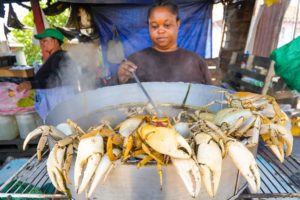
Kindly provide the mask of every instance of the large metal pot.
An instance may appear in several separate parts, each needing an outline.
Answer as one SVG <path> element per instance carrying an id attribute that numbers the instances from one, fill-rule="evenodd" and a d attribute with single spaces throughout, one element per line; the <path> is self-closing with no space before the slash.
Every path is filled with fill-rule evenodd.
<path id="1" fill-rule="evenodd" d="M 123 85 L 101 88 L 96 90 L 83 93 L 76 96 L 71 100 L 58 105 L 47 117 L 46 122 L 48 124 L 56 125 L 64 121 L 68 118 L 72 119 L 85 129 L 98 123 L 102 120 L 109 120 L 114 125 L 125 119 L 126 115 L 125 108 L 134 105 L 146 105 L 147 99 L 137 84 L 125 84 Z M 105 183 L 100 183 L 99 188 L 94 194 L 93 199 L 150 199 L 192 199 L 189 195 L 182 181 L 173 166 L 166 166 L 163 170 L 163 187 L 160 191 L 159 179 L 155 166 L 149 165 L 138 170 L 135 165 L 127 164 L 123 164 L 117 166 L 109 175 Z M 174 115 L 178 113 L 178 105 L 181 105 L 188 90 L 189 83 L 153 83 L 143 83 L 145 88 L 162 111 L 168 115 Z M 227 157 L 223 160 L 222 175 L 217 195 L 214 199 L 224 200 L 229 199 L 245 188 L 246 182 L 244 178 L 239 174 L 237 169 L 229 158 Z M 223 94 L 211 91 L 221 89 L 217 87 L 197 84 L 192 84 L 185 104 L 194 107 L 196 107 L 204 105 L 214 100 L 223 100 Z M 197 199 L 209 199 L 208 195 L 203 186 Z M 85 199 L 84 195 L 77 195 L 74 191 L 74 185 L 70 185 L 71 192 L 75 199 Z M 212 111 L 217 111 L 221 109 L 222 105 L 217 104 L 211 107 Z M 72 181 L 73 168 L 70 170 L 70 177 Z M 256 147 L 251 151 L 256 154 Z"/>

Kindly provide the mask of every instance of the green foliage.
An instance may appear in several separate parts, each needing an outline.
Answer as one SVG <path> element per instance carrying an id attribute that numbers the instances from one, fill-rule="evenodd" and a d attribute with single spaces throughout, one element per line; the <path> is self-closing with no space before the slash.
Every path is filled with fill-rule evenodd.
<path id="1" fill-rule="evenodd" d="M 41 54 L 39 45 L 36 45 L 32 43 L 34 25 L 33 14 L 31 10 L 27 15 L 23 18 L 22 23 L 28 27 L 30 27 L 30 29 L 20 30 L 15 29 L 11 32 L 17 41 L 18 42 L 24 45 L 24 50 L 23 48 L 26 58 L 27 64 L 31 66 L 34 61 L 38 61 L 41 62 Z M 64 25 L 67 21 L 69 14 L 69 9 L 66 9 L 64 12 L 58 15 L 54 16 L 46 16 L 47 22 L 48 22 L 50 27 L 54 27 L 56 26 L 60 27 Z M 45 7 L 45 3 L 41 2 L 40 1 L 41 7 Z"/>

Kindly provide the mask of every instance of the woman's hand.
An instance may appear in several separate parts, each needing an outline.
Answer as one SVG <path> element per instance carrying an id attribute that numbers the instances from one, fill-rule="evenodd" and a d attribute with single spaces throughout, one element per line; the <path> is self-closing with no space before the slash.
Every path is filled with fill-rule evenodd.
<path id="1" fill-rule="evenodd" d="M 118 79 L 120 83 L 125 83 L 130 79 L 133 77 L 133 72 L 135 72 L 137 68 L 137 67 L 133 62 L 126 60 L 127 61 L 123 61 L 120 65 L 118 71 Z"/>
<path id="2" fill-rule="evenodd" d="M 26 81 L 21 83 L 16 87 L 16 90 L 19 92 L 25 91 L 25 92 L 31 89 L 32 89 L 32 87 L 30 81 Z"/>

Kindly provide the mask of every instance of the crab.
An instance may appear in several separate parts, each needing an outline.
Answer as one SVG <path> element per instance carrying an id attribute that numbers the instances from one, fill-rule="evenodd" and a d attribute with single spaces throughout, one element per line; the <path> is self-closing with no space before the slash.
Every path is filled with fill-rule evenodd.
<path id="1" fill-rule="evenodd" d="M 75 191 L 79 194 L 83 192 L 86 188 L 88 192 L 88 190 L 87 186 L 92 183 L 92 178 L 95 174 L 97 168 L 104 154 L 104 144 L 102 136 L 98 133 L 96 132 L 92 132 L 80 137 L 80 141 L 78 146 L 77 157 L 75 162 L 74 173 L 74 179 Z M 84 170 L 84 173 L 80 184 L 80 181 L 83 172 Z"/>
<path id="2" fill-rule="evenodd" d="M 114 165 L 113 161 L 110 160 L 108 154 L 104 152 L 104 140 L 99 131 L 93 131 L 87 134 L 80 137 L 80 141 L 78 147 L 77 157 L 75 162 L 74 171 L 74 179 L 75 191 L 79 194 L 86 190 L 87 198 L 90 198 L 93 192 L 100 181 L 105 179 L 105 178 L 111 170 Z M 115 157 L 119 157 L 121 152 L 119 149 L 113 149 L 112 151 Z M 82 177 L 83 170 L 84 173 Z"/>
<path id="3" fill-rule="evenodd" d="M 48 136 L 49 137 L 56 142 L 64 138 L 69 135 L 73 134 L 76 135 L 80 135 L 85 134 L 83 130 L 73 121 L 69 119 L 68 118 L 67 123 L 63 123 L 59 124 L 55 127 L 50 125 L 44 125 L 40 126 L 29 133 L 25 139 L 23 143 L 23 150 L 25 150 L 27 145 L 31 139 L 32 139 L 40 135 L 41 135 L 37 147 L 37 156 L 38 160 L 41 160 L 42 156 L 42 152 L 44 149 L 48 140 Z"/>
<path id="4" fill-rule="evenodd" d="M 115 129 L 119 131 L 120 135 L 124 136 L 125 138 L 123 146 L 123 160 L 133 156 L 144 155 L 143 159 L 136 165 L 139 169 L 151 160 L 155 160 L 157 164 L 157 169 L 160 179 L 160 184 L 162 188 L 162 166 L 168 163 L 168 157 L 171 157 L 172 161 L 176 168 L 178 173 L 182 179 L 191 195 L 194 196 L 199 195 L 201 179 L 199 169 L 191 154 L 191 148 L 185 140 L 176 130 L 172 125 L 169 118 L 158 118 L 154 116 L 145 115 L 147 116 L 133 116 L 120 123 Z"/>
<path id="5" fill-rule="evenodd" d="M 141 149 L 141 142 L 137 136 L 136 133 L 137 128 L 144 122 L 144 116 L 132 116 L 119 124 L 115 127 L 115 131 L 116 129 L 124 139 L 123 140 L 123 161 L 125 161 L 130 157 L 132 156 L 133 152 L 138 150 Z M 113 139 L 112 137 L 109 139 Z"/>
<path id="6" fill-rule="evenodd" d="M 279 106 L 274 97 L 268 95 L 264 95 L 248 92 L 237 92 L 233 94 L 231 94 L 227 91 L 222 90 L 224 91 L 215 91 L 224 93 L 226 100 L 224 101 L 220 101 L 216 100 L 204 106 L 204 107 L 208 107 L 213 104 L 215 103 L 226 104 L 230 107 L 244 109 L 250 109 L 251 111 L 255 111 L 260 113 L 263 114 L 269 115 L 269 119 L 271 116 L 271 121 L 274 123 L 284 125 L 287 123 L 287 118 L 285 114 L 281 111 Z"/>
<path id="7" fill-rule="evenodd" d="M 81 135 L 76 134 L 78 133 L 73 133 L 73 134 L 66 137 L 56 142 L 56 143 L 50 153 L 54 156 L 48 156 L 47 163 L 51 166 L 53 165 L 50 163 L 57 163 L 59 159 L 57 158 L 61 158 L 63 159 L 59 161 L 59 164 L 60 168 L 52 168 L 54 167 L 47 168 L 48 174 L 55 174 L 56 177 L 62 176 L 63 180 L 67 183 L 71 183 L 71 182 L 68 177 L 68 173 L 73 159 L 74 149 L 78 149 L 77 148 L 79 142 L 79 138 Z M 56 181 L 56 180 L 51 178 L 52 183 Z M 60 184 L 55 184 L 58 185 Z"/>
<path id="8" fill-rule="evenodd" d="M 201 120 L 194 124 L 191 128 L 193 135 L 193 139 L 194 139 L 192 144 L 195 148 L 196 156 L 198 162 L 201 175 L 203 182 L 207 192 L 210 197 L 214 197 L 216 195 L 221 175 L 222 163 L 222 158 L 225 157 L 225 152 L 224 143 L 223 139 L 218 134 L 223 134 L 221 130 L 216 126 L 211 123 L 207 124 L 209 122 Z"/>
<path id="9" fill-rule="evenodd" d="M 183 137 L 177 132 L 175 128 L 171 127 L 158 127 L 154 125 L 148 124 L 141 126 L 138 131 L 139 136 L 141 137 L 142 141 L 148 145 L 153 149 L 158 152 L 175 158 L 180 158 L 187 159 L 191 157 L 191 149 L 189 145 Z M 146 145 L 143 146 L 146 148 Z"/>
<path id="10" fill-rule="evenodd" d="M 221 147 L 225 144 L 225 148 L 224 150 L 220 148 L 223 157 L 228 154 L 235 165 L 246 179 L 248 181 L 250 188 L 253 192 L 257 192 L 260 187 L 260 180 L 259 171 L 253 154 L 249 151 L 245 145 L 241 143 L 234 139 L 227 136 L 213 123 L 209 121 L 203 120 L 197 121 L 197 127 L 203 132 L 211 135 L 214 140 Z M 206 185 L 209 186 L 214 182 L 215 183 L 218 181 L 212 180 L 208 180 Z M 204 159 L 206 163 L 214 161 L 211 158 L 208 160 L 203 156 L 203 161 Z M 215 170 L 210 173 L 215 173 L 219 171 Z M 209 192 L 213 197 L 214 192 Z M 202 139 L 203 143 L 208 139 Z M 195 124 L 192 131 L 196 126 Z M 204 183 L 206 181 L 204 178 Z M 223 152 L 225 151 L 225 155 Z M 213 191 L 215 190 L 210 189 Z M 210 177 L 212 176 L 207 176 Z"/>
<path id="11" fill-rule="evenodd" d="M 200 171 L 204 185 L 210 197 L 214 197 L 216 195 L 221 175 L 222 163 L 222 153 L 218 145 L 209 134 L 203 133 L 199 133 L 194 136 L 197 148 L 196 152 L 197 160 L 199 164 Z"/>
<path id="12" fill-rule="evenodd" d="M 254 146 L 258 144 L 260 127 L 261 126 L 261 122 L 260 117 L 252 112 L 248 109 L 230 108 L 226 108 L 216 113 L 216 115 L 214 119 L 214 123 L 221 128 L 222 131 L 228 136 L 232 136 L 235 138 L 244 140 L 243 141 L 243 143 L 247 144 L 249 147 Z"/>
<path id="13" fill-rule="evenodd" d="M 71 165 L 73 159 L 74 149 L 77 149 L 80 137 L 86 133 L 74 122 L 68 119 L 66 123 L 61 123 L 56 127 L 62 130 L 69 135 L 58 141 L 55 144 L 51 151 L 47 160 L 47 171 L 52 182 L 56 189 L 60 191 L 66 192 L 68 191 L 66 185 L 67 183 L 70 184 L 69 175 L 68 175 Z"/>
<path id="14" fill-rule="evenodd" d="M 154 159 L 156 153 L 169 156 L 171 158 L 172 162 L 191 196 L 196 197 L 200 191 L 201 183 L 201 178 L 199 168 L 197 164 L 196 160 L 193 155 L 191 148 L 187 142 L 176 130 L 171 124 L 169 118 L 146 118 L 146 123 L 140 126 L 137 131 L 142 141 L 142 147 L 145 152 Z M 149 149 L 153 149 L 154 153 L 150 152 L 149 154 Z M 158 158 L 154 160 L 159 160 L 162 158 L 158 157 Z"/>
<path id="15" fill-rule="evenodd" d="M 68 192 L 67 183 L 71 183 L 68 173 L 71 165 L 74 152 L 74 149 L 77 149 L 77 156 L 75 164 L 75 187 L 77 192 L 80 193 L 85 190 L 88 198 L 91 196 L 97 185 L 109 172 L 114 164 L 109 158 L 109 156 L 120 158 L 120 150 L 116 148 L 113 149 L 113 145 L 107 145 L 106 153 L 104 155 L 104 137 L 108 142 L 111 137 L 114 144 L 122 143 L 113 137 L 113 136 L 117 135 L 111 127 L 106 122 L 102 122 L 99 126 L 90 128 L 86 134 L 76 123 L 68 119 L 68 124 L 60 124 L 60 128 L 62 128 L 66 131 L 71 124 L 74 129 L 73 134 L 70 135 L 56 142 L 56 143 L 51 151 L 47 161 L 47 169 L 50 179 L 57 190 L 64 192 Z M 81 174 L 85 168 L 85 172 L 80 185 L 79 185 Z M 89 152 L 89 148 L 93 148 L 91 152 Z"/>
<path id="16" fill-rule="evenodd" d="M 152 118 L 150 116 L 143 116 L 140 115 L 136 116 L 132 116 L 127 119 L 116 126 L 114 129 L 120 133 L 108 139 L 108 143 L 113 143 L 113 145 L 117 145 L 115 143 L 110 141 L 119 137 L 122 137 L 123 141 L 122 146 L 123 150 L 122 151 L 122 157 L 123 162 L 127 161 L 131 157 L 141 157 L 142 159 L 137 165 L 138 168 L 142 167 L 150 161 L 154 159 L 157 163 L 157 167 L 158 173 L 160 177 L 160 184 L 162 188 L 162 167 L 165 163 L 164 161 L 165 159 L 163 155 L 153 149 L 143 142 L 137 131 L 137 129 Z M 157 119 L 153 118 L 154 122 Z M 109 158 L 114 161 L 114 159 Z"/>
<path id="17" fill-rule="evenodd" d="M 260 134 L 262 138 L 266 144 L 273 152 L 280 161 L 281 162 L 285 161 L 284 160 L 284 156 L 288 156 L 292 153 L 293 145 L 293 137 L 291 131 L 285 127 L 278 124 L 266 123 L 267 124 L 262 124 Z M 286 146 L 286 148 L 283 147 Z"/>

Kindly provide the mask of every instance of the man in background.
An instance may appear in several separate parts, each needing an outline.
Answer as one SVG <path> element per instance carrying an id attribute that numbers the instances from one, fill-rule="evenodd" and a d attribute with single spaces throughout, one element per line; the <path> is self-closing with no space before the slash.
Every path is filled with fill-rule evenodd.
<path id="1" fill-rule="evenodd" d="M 45 120 L 46 116 L 56 105 L 70 96 L 76 93 L 75 87 L 76 83 L 79 73 L 79 69 L 75 66 L 78 66 L 71 60 L 66 51 L 62 50 L 61 46 L 64 41 L 64 37 L 61 32 L 57 30 L 52 28 L 44 29 L 44 32 L 33 36 L 40 41 L 42 51 L 48 56 L 44 63 L 37 72 L 33 80 L 23 82 L 18 85 L 17 90 L 19 92 L 27 91 L 31 89 L 36 89 L 36 98 L 35 107 L 37 111 L 40 115 L 43 120 Z"/>

